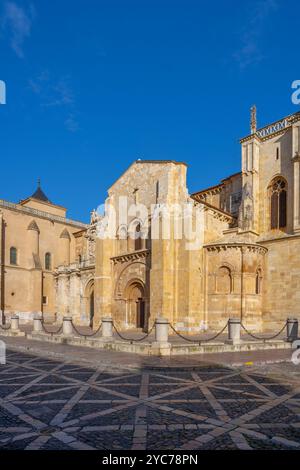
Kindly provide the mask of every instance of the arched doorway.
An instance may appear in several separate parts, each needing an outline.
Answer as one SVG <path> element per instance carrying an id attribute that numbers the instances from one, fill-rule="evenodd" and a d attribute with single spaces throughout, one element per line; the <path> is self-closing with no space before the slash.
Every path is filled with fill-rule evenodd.
<path id="1" fill-rule="evenodd" d="M 86 285 L 84 291 L 84 303 L 85 307 L 84 308 L 87 322 L 91 326 L 89 327 L 93 327 L 94 319 L 94 313 L 95 309 L 94 308 L 94 280 L 90 279 Z"/>
<path id="2" fill-rule="evenodd" d="M 145 294 L 144 287 L 141 282 L 135 281 L 129 285 L 126 290 L 127 292 L 127 299 L 129 311 L 129 314 L 132 319 L 132 323 L 138 328 L 146 329 L 146 319 L 145 298 Z"/>
<path id="3" fill-rule="evenodd" d="M 94 317 L 94 290 L 92 290 L 90 294 L 89 301 L 89 313 L 90 323 L 90 327 L 93 327 Z"/>

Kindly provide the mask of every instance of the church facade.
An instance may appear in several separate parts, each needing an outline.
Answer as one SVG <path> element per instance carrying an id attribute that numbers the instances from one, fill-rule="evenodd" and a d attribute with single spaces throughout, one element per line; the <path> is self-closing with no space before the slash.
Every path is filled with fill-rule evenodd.
<path id="1" fill-rule="evenodd" d="M 93 211 L 89 225 L 66 219 L 66 209 L 51 203 L 40 188 L 29 198 L 16 205 L 0 199 L 1 273 L 1 306 L 2 320 L 17 312 L 23 322 L 30 321 L 35 313 L 42 313 L 46 321 L 60 323 L 64 315 L 72 316 L 75 323 L 97 327 L 103 316 L 112 316 L 119 329 L 150 329 L 157 315 L 166 317 L 179 332 L 197 332 L 206 328 L 217 331 L 225 325 L 229 317 L 241 318 L 244 324 L 253 331 L 274 330 L 281 326 L 288 316 L 300 318 L 300 112 L 296 113 L 260 129 L 256 129 L 256 111 L 253 107 L 251 117 L 251 134 L 241 139 L 241 171 L 224 179 L 214 186 L 189 195 L 186 183 L 187 165 L 181 162 L 152 160 L 134 162 L 109 189 L 104 214 Z M 193 239 L 183 229 L 178 236 L 178 211 L 186 215 L 187 209 L 192 212 L 189 218 Z M 169 208 L 167 236 L 163 233 L 164 208 Z M 111 213 L 115 218 L 111 224 Z"/>

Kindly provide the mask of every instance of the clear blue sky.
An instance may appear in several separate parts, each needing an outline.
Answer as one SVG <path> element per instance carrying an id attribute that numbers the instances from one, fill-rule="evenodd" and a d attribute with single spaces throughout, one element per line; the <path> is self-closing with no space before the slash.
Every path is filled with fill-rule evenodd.
<path id="1" fill-rule="evenodd" d="M 68 208 L 70 217 L 88 222 L 90 210 L 105 200 L 107 188 L 134 159 L 173 159 L 188 163 L 188 185 L 190 193 L 215 184 L 222 178 L 240 170 L 240 151 L 238 139 L 249 133 L 249 107 L 256 102 L 260 127 L 300 109 L 291 103 L 291 82 L 300 78 L 299 54 L 300 9 L 299 0 L 204 1 L 198 0 L 50 0 L 10 1 L 0 0 L 0 78 L 7 84 L 7 104 L 0 106 L 0 141 L 1 171 L 0 198 L 17 201 L 30 195 L 35 189 L 38 176 L 42 181 L 42 187 L 51 200 Z"/>

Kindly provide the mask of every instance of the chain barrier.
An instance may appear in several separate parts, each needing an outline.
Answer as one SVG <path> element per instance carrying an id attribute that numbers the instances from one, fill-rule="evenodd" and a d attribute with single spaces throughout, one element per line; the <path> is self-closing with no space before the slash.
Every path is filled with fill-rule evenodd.
<path id="1" fill-rule="evenodd" d="M 88 337 L 93 337 L 97 335 L 100 331 L 102 327 L 102 321 L 96 331 L 91 333 L 92 334 L 85 334 L 80 332 L 74 324 L 72 319 L 71 323 L 73 328 L 75 332 L 76 333 L 80 336 L 85 338 L 86 339 Z"/>
<path id="2" fill-rule="evenodd" d="M 50 331 L 45 328 L 44 321 L 42 318 L 41 321 L 42 327 L 45 333 L 47 334 L 51 334 L 51 336 L 59 334 L 61 332 L 63 328 L 63 324 L 59 327 L 57 331 Z"/>
<path id="3" fill-rule="evenodd" d="M 257 340 L 261 340 L 265 342 L 265 341 L 272 340 L 276 338 L 283 332 L 287 325 L 287 322 L 285 322 L 285 323 L 281 330 L 276 334 L 269 337 L 259 337 L 253 334 L 241 323 L 241 328 L 251 337 Z"/>
<path id="4" fill-rule="evenodd" d="M 189 337 L 184 336 L 180 333 L 169 323 L 169 325 L 172 331 L 181 338 L 186 341 L 192 343 L 201 345 L 204 342 L 208 342 L 213 340 L 217 338 L 224 332 L 228 325 L 228 321 L 223 328 L 223 329 L 215 335 L 209 338 L 205 339 L 200 339 L 200 340 L 188 338 Z"/>
<path id="5" fill-rule="evenodd" d="M 123 340 L 128 341 L 132 344 L 135 342 L 140 342 L 147 338 L 152 332 L 154 328 L 155 324 L 155 322 L 152 326 L 149 332 L 142 337 L 137 339 L 133 338 L 127 338 L 125 337 L 119 332 L 114 323 L 113 322 L 113 327 L 119 337 Z"/>
<path id="6" fill-rule="evenodd" d="M 5 325 L 0 324 L 0 329 L 4 330 L 5 331 L 9 331 L 7 330 L 11 329 L 11 324 L 9 324 L 6 328 Z"/>

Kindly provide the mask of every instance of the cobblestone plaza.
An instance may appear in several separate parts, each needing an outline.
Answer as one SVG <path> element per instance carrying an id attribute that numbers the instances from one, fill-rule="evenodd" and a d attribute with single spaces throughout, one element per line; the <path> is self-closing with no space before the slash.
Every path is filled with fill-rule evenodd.
<path id="1" fill-rule="evenodd" d="M 297 367 L 288 362 L 272 365 L 235 367 L 224 365 L 200 363 L 197 367 L 181 367 L 179 363 L 170 367 L 146 365 L 136 369 L 123 366 L 102 365 L 86 366 L 70 360 L 55 359 L 18 351 L 7 351 L 7 365 L 0 366 L 0 449 L 87 450 L 162 450 L 265 449 L 300 449 L 300 375 Z"/>

